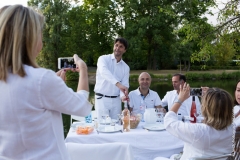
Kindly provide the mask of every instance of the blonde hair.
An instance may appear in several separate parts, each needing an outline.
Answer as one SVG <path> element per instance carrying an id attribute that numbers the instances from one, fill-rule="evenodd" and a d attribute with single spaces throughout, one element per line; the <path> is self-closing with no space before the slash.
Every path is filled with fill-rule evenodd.
<path id="1" fill-rule="evenodd" d="M 230 125 L 232 124 L 233 118 L 233 107 L 234 105 L 232 97 L 227 91 L 217 88 L 210 88 L 204 96 L 203 95 L 202 102 L 202 108 L 201 108 L 203 116 L 205 117 L 204 122 L 206 124 L 216 129 L 217 130 L 222 130 L 226 128 Z"/>
<path id="2" fill-rule="evenodd" d="M 0 76 L 0 80 L 5 80 L 6 82 L 9 70 L 14 74 L 17 74 L 23 78 L 26 74 L 23 67 L 23 63 L 37 68 L 38 66 L 35 60 L 34 52 L 38 41 L 38 37 L 42 32 L 44 22 L 44 18 L 42 14 L 38 13 L 34 8 L 26 7 L 19 5 L 13 5 L 9 6 L 5 6 L 0 9 L 0 71 L 1 69 Z"/>

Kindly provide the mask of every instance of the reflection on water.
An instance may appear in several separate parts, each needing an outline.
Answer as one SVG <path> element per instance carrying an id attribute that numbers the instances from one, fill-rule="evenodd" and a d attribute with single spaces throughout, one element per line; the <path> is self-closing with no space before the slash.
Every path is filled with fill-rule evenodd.
<path id="1" fill-rule="evenodd" d="M 219 80 L 215 81 L 213 80 L 211 81 L 188 81 L 191 87 L 196 88 L 203 86 L 214 87 L 216 87 L 224 89 L 227 91 L 233 96 L 234 94 L 235 87 L 237 80 Z M 171 80 L 167 81 L 161 82 L 152 82 L 150 88 L 158 93 L 161 99 L 163 98 L 167 91 L 172 90 L 172 87 Z M 66 133 L 67 134 L 70 127 L 70 116 L 68 115 L 64 115 L 63 113 L 63 117 L 64 133 L 66 137 Z M 89 86 L 90 94 L 90 100 L 93 105 L 94 103 L 94 94 L 93 90 L 94 88 L 94 84 L 90 84 Z M 77 87 L 77 81 L 68 81 L 67 84 L 69 87 L 76 91 Z M 138 87 L 138 83 L 137 81 L 135 82 L 130 82 L 130 86 L 129 91 L 131 91 L 137 88 Z"/>

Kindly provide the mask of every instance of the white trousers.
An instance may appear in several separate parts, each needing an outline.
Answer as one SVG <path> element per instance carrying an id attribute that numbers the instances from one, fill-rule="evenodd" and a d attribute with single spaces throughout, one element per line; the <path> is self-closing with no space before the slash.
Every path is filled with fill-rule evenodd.
<path id="1" fill-rule="evenodd" d="M 118 119 L 118 118 L 117 114 L 121 114 L 122 109 L 121 104 L 121 100 L 119 96 L 115 98 L 109 98 L 105 97 L 99 98 L 102 96 L 95 95 L 95 107 L 96 113 L 98 120 L 100 120 L 102 119 L 102 115 L 108 115 L 113 119 Z"/>

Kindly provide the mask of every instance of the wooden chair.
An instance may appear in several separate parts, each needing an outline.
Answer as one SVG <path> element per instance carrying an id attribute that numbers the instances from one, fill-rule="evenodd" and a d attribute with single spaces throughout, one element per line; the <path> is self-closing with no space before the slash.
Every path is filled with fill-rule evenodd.
<path id="1" fill-rule="evenodd" d="M 240 158 L 240 131 L 237 130 L 235 134 L 235 145 L 233 154 L 234 160 L 239 160 Z"/>

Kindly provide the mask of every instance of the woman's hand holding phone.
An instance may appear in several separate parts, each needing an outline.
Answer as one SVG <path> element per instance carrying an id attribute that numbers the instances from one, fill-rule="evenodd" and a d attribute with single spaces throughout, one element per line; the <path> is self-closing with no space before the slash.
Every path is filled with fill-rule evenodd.
<path id="1" fill-rule="evenodd" d="M 74 61 L 77 67 L 76 66 L 76 71 L 79 72 L 83 69 L 87 69 L 87 66 L 85 62 L 80 58 L 79 58 L 77 54 L 74 54 L 73 59 L 74 57 Z"/>

